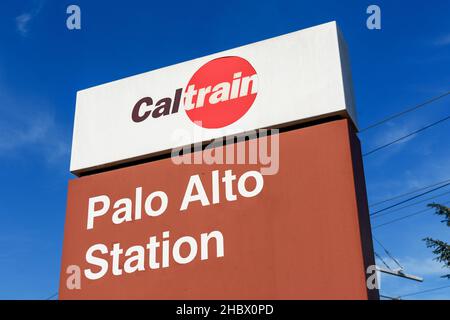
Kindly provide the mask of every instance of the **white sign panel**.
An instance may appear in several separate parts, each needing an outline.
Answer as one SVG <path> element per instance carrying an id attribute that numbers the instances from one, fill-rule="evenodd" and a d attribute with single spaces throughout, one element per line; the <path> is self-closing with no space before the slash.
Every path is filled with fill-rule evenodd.
<path id="1" fill-rule="evenodd" d="M 356 118 L 346 46 L 334 21 L 325 24 L 160 69 L 79 91 L 77 95 L 71 162 L 71 171 L 76 174 L 158 154 L 173 148 L 260 128 L 277 127 L 333 115 L 348 117 L 356 124 Z"/>

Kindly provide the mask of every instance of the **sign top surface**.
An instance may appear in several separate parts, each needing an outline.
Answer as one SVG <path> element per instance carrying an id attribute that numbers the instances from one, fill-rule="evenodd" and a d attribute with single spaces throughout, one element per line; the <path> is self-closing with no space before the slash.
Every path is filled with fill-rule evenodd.
<path id="1" fill-rule="evenodd" d="M 321 25 L 155 70 L 79 91 L 77 96 L 70 170 L 77 175 L 94 170 L 149 157 L 166 152 L 174 148 L 266 127 L 279 127 L 334 115 L 350 118 L 355 126 L 356 121 L 347 48 L 334 21 Z"/>

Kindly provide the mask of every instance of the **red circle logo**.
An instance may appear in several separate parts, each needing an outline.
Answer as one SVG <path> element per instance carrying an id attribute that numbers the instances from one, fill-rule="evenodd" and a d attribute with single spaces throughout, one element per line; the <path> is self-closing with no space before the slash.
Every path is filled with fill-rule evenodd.
<path id="1" fill-rule="evenodd" d="M 247 113 L 256 98 L 258 87 L 258 80 L 256 71 L 248 61 L 240 57 L 234 56 L 213 59 L 204 65 L 193 75 L 185 89 L 184 96 L 184 108 L 188 117 L 195 123 L 204 128 L 220 128 L 234 123 Z"/>

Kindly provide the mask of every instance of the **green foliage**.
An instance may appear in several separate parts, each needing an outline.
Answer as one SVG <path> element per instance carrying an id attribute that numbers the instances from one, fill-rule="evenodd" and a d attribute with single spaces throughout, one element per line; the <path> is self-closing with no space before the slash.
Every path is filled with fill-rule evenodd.
<path id="1" fill-rule="evenodd" d="M 432 203 L 433 204 L 428 204 L 428 207 L 434 208 L 437 211 L 435 212 L 437 215 L 444 216 L 444 220 L 440 221 L 446 223 L 446 225 L 450 227 L 450 210 L 449 208 L 445 206 L 440 204 Z"/>
<path id="2" fill-rule="evenodd" d="M 433 250 L 432 252 L 437 256 L 435 260 L 444 264 L 444 267 L 450 268 L 450 245 L 443 241 L 434 239 L 427 237 L 422 240 L 425 241 L 428 248 L 432 248 Z M 435 209 L 435 214 L 439 215 L 445 218 L 440 222 L 446 223 L 446 225 L 450 227 L 450 210 L 448 207 L 435 203 L 431 203 L 433 204 L 428 204 L 428 206 Z M 441 277 L 450 279 L 450 273 Z"/>
<path id="3" fill-rule="evenodd" d="M 445 268 L 450 268 L 450 245 L 443 241 L 439 240 L 436 240 L 428 237 L 422 240 L 424 240 L 425 241 L 428 248 L 433 248 L 433 253 L 438 256 L 434 260 L 444 263 Z M 446 274 L 448 275 L 441 276 L 450 279 L 450 274 Z"/>

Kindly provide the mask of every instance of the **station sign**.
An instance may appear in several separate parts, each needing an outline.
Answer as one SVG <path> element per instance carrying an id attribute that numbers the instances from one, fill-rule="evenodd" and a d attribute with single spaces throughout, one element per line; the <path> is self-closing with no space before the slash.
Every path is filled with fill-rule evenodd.
<path id="1" fill-rule="evenodd" d="M 74 179 L 69 182 L 68 197 L 59 294 L 59 299 L 366 299 L 376 297 L 377 292 L 366 288 L 366 271 L 369 265 L 374 265 L 370 227 L 359 143 L 350 120 L 344 119 L 283 132 L 276 136 L 269 135 L 211 149 L 217 154 L 229 154 L 230 148 L 249 150 L 256 145 L 258 157 L 257 163 L 239 164 L 218 163 L 214 164 L 174 164 L 172 157 Z M 279 151 L 265 161 L 260 149 L 266 146 L 274 146 L 279 143 Z M 277 174 L 261 174 L 262 169 L 274 168 Z M 207 151 L 203 150 L 189 155 L 202 158 Z"/>
<path id="2" fill-rule="evenodd" d="M 261 128 L 281 127 L 311 120 L 337 115 L 348 118 L 356 125 L 356 117 L 352 91 L 350 71 L 346 45 L 334 21 L 317 26 L 174 65 L 79 91 L 77 95 L 70 169 L 77 176 L 98 169 L 103 169 L 165 153 L 174 148 Z"/>

